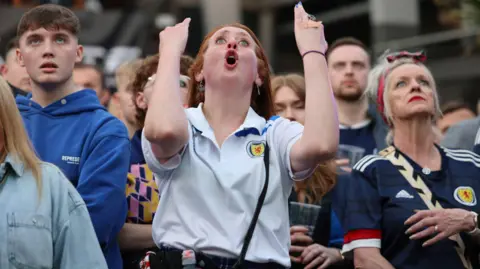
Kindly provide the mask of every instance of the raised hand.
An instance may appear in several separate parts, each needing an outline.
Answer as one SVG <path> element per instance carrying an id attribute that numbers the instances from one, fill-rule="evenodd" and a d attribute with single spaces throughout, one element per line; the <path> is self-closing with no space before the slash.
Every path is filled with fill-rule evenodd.
<path id="1" fill-rule="evenodd" d="M 161 31 L 159 35 L 160 39 L 159 52 L 164 53 L 175 53 L 180 56 L 184 52 L 188 38 L 188 34 L 189 24 L 191 20 L 190 18 L 186 18 L 183 22 L 179 23 L 174 26 L 168 27 Z"/>
<path id="2" fill-rule="evenodd" d="M 303 6 L 300 1 L 294 8 L 294 29 L 297 46 L 301 55 L 308 51 L 313 50 L 319 51 L 323 53 L 328 49 L 328 45 L 325 39 L 323 23 L 314 21 L 309 18 L 309 14 L 304 10 Z"/>

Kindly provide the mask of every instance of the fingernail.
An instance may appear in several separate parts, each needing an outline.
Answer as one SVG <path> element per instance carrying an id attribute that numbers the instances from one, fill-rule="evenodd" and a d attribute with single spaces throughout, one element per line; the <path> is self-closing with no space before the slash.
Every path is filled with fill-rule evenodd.
<path id="1" fill-rule="evenodd" d="M 409 237 L 410 240 L 414 240 L 416 237 L 417 236 L 413 235 Z"/>

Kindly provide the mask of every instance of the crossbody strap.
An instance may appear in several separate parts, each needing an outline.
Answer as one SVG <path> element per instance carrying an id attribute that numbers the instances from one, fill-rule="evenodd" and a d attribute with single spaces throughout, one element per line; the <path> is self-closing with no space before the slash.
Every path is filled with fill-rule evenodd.
<path id="1" fill-rule="evenodd" d="M 426 205 L 430 210 L 443 208 L 436 198 L 434 196 L 419 174 L 415 172 L 413 168 L 409 162 L 395 149 L 395 147 L 391 146 L 386 149 L 382 150 L 379 154 L 389 160 L 399 171 L 407 181 L 417 192 Z M 463 264 L 465 269 L 472 269 L 472 265 L 465 255 L 465 245 L 460 235 L 458 233 L 453 235 L 448 238 L 455 242 L 455 248 Z"/>
<path id="2" fill-rule="evenodd" d="M 244 242 L 239 259 L 233 267 L 234 269 L 238 269 L 243 267 L 243 262 L 244 264 L 246 254 L 256 226 L 259 216 L 261 210 L 265 199 L 268 188 L 269 178 L 269 170 L 270 165 L 269 158 L 270 154 L 269 147 L 267 143 L 265 143 L 264 156 L 264 163 L 266 171 L 265 180 L 263 188 L 261 193 L 258 199 L 255 211 L 253 217 L 246 234 L 244 240 Z"/>

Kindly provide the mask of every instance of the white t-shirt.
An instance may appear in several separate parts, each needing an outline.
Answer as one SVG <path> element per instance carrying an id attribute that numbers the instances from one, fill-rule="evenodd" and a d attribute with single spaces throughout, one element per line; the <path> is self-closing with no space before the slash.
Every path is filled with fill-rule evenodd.
<path id="1" fill-rule="evenodd" d="M 188 130 L 190 134 L 189 142 L 181 153 L 161 165 L 154 156 L 149 142 L 142 133 L 142 147 L 147 164 L 155 174 L 160 191 L 160 200 L 153 223 L 153 238 L 157 246 L 166 245 L 181 249 L 192 249 L 212 255 L 234 258 L 239 257 L 243 244 L 243 240 L 253 216 L 257 202 L 265 181 L 265 169 L 263 156 L 266 140 L 270 148 L 270 174 L 268 191 L 245 260 L 259 263 L 276 262 L 286 267 L 290 267 L 289 250 L 290 246 L 288 200 L 293 184 L 292 179 L 300 180 L 310 176 L 314 169 L 293 174 L 290 165 L 290 151 L 293 145 L 302 136 L 303 128 L 301 124 L 278 117 L 273 117 L 267 122 L 250 108 L 244 123 L 225 140 L 221 148 L 217 145 L 213 131 L 205 118 L 200 104 L 198 108 L 190 108 L 186 110 L 189 125 Z"/>

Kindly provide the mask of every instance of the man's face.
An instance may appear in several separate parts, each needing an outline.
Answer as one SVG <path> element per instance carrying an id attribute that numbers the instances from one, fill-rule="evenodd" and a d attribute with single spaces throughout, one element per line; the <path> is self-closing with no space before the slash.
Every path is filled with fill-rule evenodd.
<path id="1" fill-rule="evenodd" d="M 446 114 L 441 118 L 437 120 L 437 126 L 439 130 L 440 130 L 442 134 L 445 134 L 451 126 L 456 124 L 462 121 L 470 119 L 475 118 L 475 114 L 470 110 L 465 108 L 461 108 L 447 114 Z"/>
<path id="2" fill-rule="evenodd" d="M 56 30 L 48 30 L 44 28 L 40 28 L 35 30 L 30 30 L 24 33 L 20 38 L 20 47 L 17 51 L 17 58 L 20 64 L 25 67 L 33 83 L 43 86 L 45 91 L 53 86 L 66 83 L 72 76 L 73 69 L 76 62 L 80 62 L 83 56 L 83 50 L 82 46 L 78 45 L 78 38 L 68 31 L 62 29 Z"/>
<path id="3" fill-rule="evenodd" d="M 103 81 L 102 74 L 98 72 L 95 68 L 91 67 L 80 67 L 78 68 L 74 68 L 73 73 L 73 80 L 75 84 L 83 88 L 87 88 L 95 90 L 98 97 L 103 106 L 108 103 L 109 92 L 103 86 Z"/>
<path id="4" fill-rule="evenodd" d="M 16 57 L 15 49 L 11 49 L 6 56 L 5 62 L 0 68 L 0 73 L 3 78 L 12 85 L 18 88 L 29 92 L 31 91 L 30 78 L 26 70 L 26 68 L 21 66 Z"/>
<path id="5" fill-rule="evenodd" d="M 369 60 L 369 56 L 363 48 L 355 45 L 344 45 L 336 48 L 329 54 L 328 63 L 330 78 L 332 85 L 334 95 L 338 99 L 346 101 L 355 102 L 361 98 L 366 87 L 370 67 Z"/>

